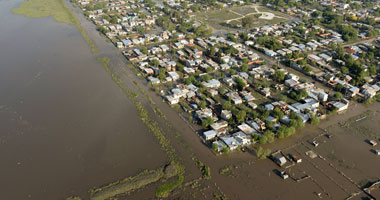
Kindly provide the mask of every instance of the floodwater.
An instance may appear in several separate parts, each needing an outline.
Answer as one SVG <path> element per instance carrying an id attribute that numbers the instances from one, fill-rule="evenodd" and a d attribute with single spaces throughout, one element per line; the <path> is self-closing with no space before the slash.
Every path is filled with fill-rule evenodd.
<path id="1" fill-rule="evenodd" d="M 99 186 L 135 174 L 144 169 L 153 169 L 163 164 L 166 158 L 157 141 L 137 117 L 137 111 L 109 76 L 74 26 L 55 22 L 52 18 L 29 19 L 19 15 L 14 15 L 9 11 L 23 1 L 21 0 L 0 0 L 0 7 L 0 191 L 1 199 L 13 200 L 34 199 L 61 199 L 73 195 L 86 195 L 88 188 Z"/>

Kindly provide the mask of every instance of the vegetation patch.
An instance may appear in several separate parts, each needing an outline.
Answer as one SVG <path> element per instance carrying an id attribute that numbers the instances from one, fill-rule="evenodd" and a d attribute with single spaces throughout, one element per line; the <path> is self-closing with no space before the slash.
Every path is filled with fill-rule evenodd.
<path id="1" fill-rule="evenodd" d="M 172 182 L 168 183 L 157 188 L 156 195 L 156 197 L 165 197 L 169 196 L 169 195 L 174 189 L 180 185 L 181 185 L 184 180 L 184 176 L 183 175 L 179 175 L 177 179 Z"/>
<path id="2" fill-rule="evenodd" d="M 79 20 L 75 16 L 71 10 L 65 3 L 64 0 L 29 0 L 20 4 L 18 8 L 15 8 L 11 10 L 14 14 L 24 15 L 25 17 L 32 18 L 43 18 L 51 16 L 55 19 L 54 20 L 61 23 L 72 24 L 76 27 L 86 41 L 90 47 L 93 53 L 97 53 L 99 51 L 94 42 L 90 38 L 85 31 L 81 26 Z"/>

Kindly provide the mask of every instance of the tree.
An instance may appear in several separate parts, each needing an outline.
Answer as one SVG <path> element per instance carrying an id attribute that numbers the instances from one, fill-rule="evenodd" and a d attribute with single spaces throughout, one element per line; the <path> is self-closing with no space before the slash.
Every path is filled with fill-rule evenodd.
<path id="1" fill-rule="evenodd" d="M 151 61 L 151 64 L 156 67 L 158 67 L 159 63 L 160 64 L 159 60 L 155 59 Z"/>
<path id="2" fill-rule="evenodd" d="M 183 9 L 187 9 L 188 5 L 188 2 L 184 1 L 186 2 L 182 2 L 181 5 Z"/>
<path id="3" fill-rule="evenodd" d="M 259 143 L 262 144 L 266 144 L 268 140 L 267 137 L 268 136 L 262 135 L 259 140 Z"/>
<path id="4" fill-rule="evenodd" d="M 308 73 L 312 71 L 312 68 L 310 66 L 306 66 L 302 69 L 307 73 Z"/>
<path id="5" fill-rule="evenodd" d="M 343 74 L 347 74 L 349 71 L 349 69 L 347 67 L 343 66 L 341 67 L 341 71 Z"/>
<path id="6" fill-rule="evenodd" d="M 257 148 L 259 149 L 256 150 L 256 156 L 259 158 L 261 158 L 264 152 L 264 150 L 261 146 Z"/>
<path id="7" fill-rule="evenodd" d="M 199 102 L 198 105 L 201 109 L 207 108 L 206 107 L 207 103 L 205 102 L 207 101 L 203 100 Z"/>
<path id="8" fill-rule="evenodd" d="M 166 68 L 161 68 L 158 73 L 158 77 L 161 81 L 165 79 L 166 77 Z"/>
<path id="9" fill-rule="evenodd" d="M 213 31 L 211 28 L 207 28 L 207 26 L 203 25 L 201 25 L 197 27 L 194 30 L 194 34 L 196 34 L 198 36 L 203 37 L 207 37 L 211 36 L 211 35 Z"/>
<path id="10" fill-rule="evenodd" d="M 303 90 L 300 90 L 299 94 L 300 98 L 301 99 L 307 97 L 308 95 L 307 91 L 305 89 L 301 89 Z"/>
<path id="11" fill-rule="evenodd" d="M 241 65 L 241 71 L 246 72 L 247 72 L 249 68 L 248 64 L 245 63 Z"/>
<path id="12" fill-rule="evenodd" d="M 339 99 L 343 98 L 343 94 L 339 92 L 337 92 L 334 94 L 334 98 Z"/>
<path id="13" fill-rule="evenodd" d="M 225 146 L 224 148 L 223 146 L 222 152 L 225 153 L 229 153 L 230 151 L 230 149 L 229 148 Z"/>
<path id="14" fill-rule="evenodd" d="M 246 116 L 246 112 L 244 110 L 240 110 L 236 115 L 236 120 L 239 122 L 243 122 L 244 121 Z"/>
<path id="15" fill-rule="evenodd" d="M 232 106 L 231 102 L 230 101 L 226 101 L 223 105 L 223 107 L 222 105 L 223 110 L 230 110 Z"/>
<path id="16" fill-rule="evenodd" d="M 265 137 L 266 136 L 268 144 L 269 143 L 275 142 L 274 141 L 274 135 L 272 131 L 268 130 L 267 129 L 264 133 Z"/>
<path id="17" fill-rule="evenodd" d="M 279 119 L 278 120 L 283 118 L 284 117 L 284 113 L 280 108 L 276 107 L 273 111 L 273 115 L 277 118 L 275 119 Z"/>
<path id="18" fill-rule="evenodd" d="M 254 20 L 252 16 L 249 16 L 242 18 L 242 26 L 245 28 L 250 28 L 253 24 Z"/>
<path id="19" fill-rule="evenodd" d="M 275 80 L 278 82 L 282 83 L 284 81 L 285 77 L 285 73 L 279 70 L 276 70 L 274 76 Z"/>
<path id="20" fill-rule="evenodd" d="M 311 114 L 310 123 L 313 125 L 318 125 L 319 123 L 319 119 L 314 113 L 312 116 Z"/>
<path id="21" fill-rule="evenodd" d="M 110 23 L 113 24 L 117 24 L 118 22 L 118 17 L 115 15 L 111 18 Z"/>
<path id="22" fill-rule="evenodd" d="M 142 49 L 140 49 L 143 54 L 147 55 L 148 53 L 148 49 L 144 46 L 142 47 L 140 48 Z"/>
<path id="23" fill-rule="evenodd" d="M 212 144 L 212 148 L 216 153 L 218 150 L 218 145 L 215 143 Z"/>
<path id="24" fill-rule="evenodd" d="M 246 86 L 246 84 L 244 80 L 238 77 L 237 79 L 236 77 L 236 82 L 238 86 L 239 89 L 241 90 L 245 88 Z"/>
<path id="25" fill-rule="evenodd" d="M 269 149 L 265 149 L 265 150 L 260 146 L 256 151 L 256 156 L 260 159 L 264 159 L 268 157 L 271 153 L 271 150 Z"/>
<path id="26" fill-rule="evenodd" d="M 108 33 L 109 31 L 109 29 L 103 26 L 98 26 L 97 29 L 98 31 L 104 34 Z"/>
<path id="27" fill-rule="evenodd" d="M 137 32 L 141 35 L 145 33 L 145 28 L 141 26 L 137 26 L 136 29 Z"/>
<path id="28" fill-rule="evenodd" d="M 213 119 L 211 117 L 207 117 L 207 118 L 202 120 L 202 125 L 205 129 L 206 128 L 214 123 Z"/>

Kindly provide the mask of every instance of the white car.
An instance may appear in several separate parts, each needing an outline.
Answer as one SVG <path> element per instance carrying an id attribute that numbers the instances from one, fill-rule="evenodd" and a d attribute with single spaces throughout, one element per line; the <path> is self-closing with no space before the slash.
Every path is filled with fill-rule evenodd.
<path id="1" fill-rule="evenodd" d="M 312 145 L 316 147 L 320 144 L 316 141 L 313 141 L 312 144 Z"/>

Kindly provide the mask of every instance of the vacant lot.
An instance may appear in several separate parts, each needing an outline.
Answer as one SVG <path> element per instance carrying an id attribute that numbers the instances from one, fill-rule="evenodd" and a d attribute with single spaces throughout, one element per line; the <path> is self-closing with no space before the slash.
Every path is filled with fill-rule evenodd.
<path id="1" fill-rule="evenodd" d="M 217 10 L 198 13 L 194 15 L 195 19 L 201 22 L 208 24 L 216 30 L 236 30 L 241 29 L 241 19 L 245 17 L 250 16 L 254 18 L 254 26 L 260 26 L 269 24 L 273 24 L 288 20 L 289 16 L 279 12 L 273 11 L 269 9 L 262 7 L 258 5 L 248 5 L 250 6 L 234 7 L 230 7 Z"/>

